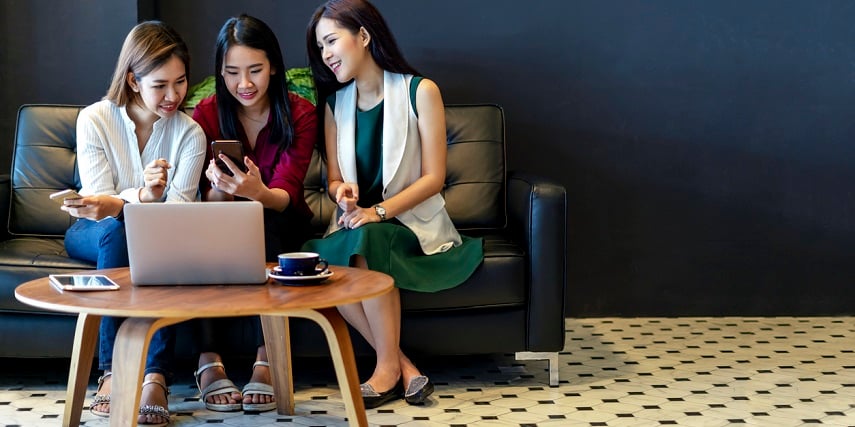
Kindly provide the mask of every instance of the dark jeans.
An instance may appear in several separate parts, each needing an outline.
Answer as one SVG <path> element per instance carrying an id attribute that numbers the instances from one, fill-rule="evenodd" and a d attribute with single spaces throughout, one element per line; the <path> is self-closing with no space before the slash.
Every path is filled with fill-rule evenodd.
<path id="1" fill-rule="evenodd" d="M 110 217 L 98 222 L 86 219 L 79 219 L 67 231 L 65 237 L 65 247 L 70 257 L 96 263 L 98 269 L 125 267 L 129 265 L 124 222 Z M 146 361 L 145 374 L 158 373 L 165 376 L 169 385 L 172 379 L 171 367 L 175 343 L 174 327 L 169 326 L 160 329 L 154 334 L 150 342 Z M 99 370 L 111 370 L 115 338 L 118 330 L 125 318 L 115 317 L 102 317 L 100 327 Z"/>

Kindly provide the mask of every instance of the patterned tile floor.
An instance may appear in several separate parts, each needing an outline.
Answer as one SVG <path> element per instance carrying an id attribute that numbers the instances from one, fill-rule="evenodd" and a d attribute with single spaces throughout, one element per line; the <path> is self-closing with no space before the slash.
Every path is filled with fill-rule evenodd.
<path id="1" fill-rule="evenodd" d="M 431 359 L 419 363 L 437 384 L 437 391 L 427 405 L 415 408 L 401 401 L 367 412 L 371 426 L 664 426 L 799 426 L 804 425 L 855 426 L 855 317 L 766 318 L 727 317 L 723 318 L 611 318 L 566 320 L 567 345 L 560 356 L 560 386 L 549 387 L 545 361 L 517 362 L 509 355 Z M 214 423 L 226 426 L 345 426 L 344 409 L 328 361 L 305 361 L 295 360 L 297 415 L 218 413 L 204 410 L 191 377 L 179 377 L 170 397 L 174 426 L 196 426 Z M 33 365 L 31 361 L 7 360 L 0 362 L 0 426 L 59 426 L 63 406 L 67 363 Z M 107 426 L 107 422 L 84 411 L 83 426 Z M 94 380 L 87 395 L 94 394 Z"/>

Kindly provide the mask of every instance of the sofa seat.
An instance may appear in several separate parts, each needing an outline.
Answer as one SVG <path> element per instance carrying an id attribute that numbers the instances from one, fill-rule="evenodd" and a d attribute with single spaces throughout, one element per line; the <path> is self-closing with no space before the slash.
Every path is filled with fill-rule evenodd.
<path id="1" fill-rule="evenodd" d="M 66 256 L 63 239 L 34 237 L 19 237 L 0 242 L 0 295 L 13 295 L 15 287 L 24 282 L 44 277 L 48 274 L 60 274 L 75 271 L 93 269 L 95 265 Z M 51 311 L 44 310 L 21 303 L 13 298 L 0 298 L 0 311 L 11 311 L 29 313 L 42 313 Z"/>
<path id="2" fill-rule="evenodd" d="M 510 240 L 500 235 L 486 235 L 484 239 L 484 261 L 468 280 L 457 287 L 434 293 L 424 293 L 402 290 L 402 310 L 407 313 L 414 313 L 444 310 L 463 310 L 483 308 L 516 307 L 523 307 L 527 302 L 526 288 L 519 285 L 526 281 L 526 263 L 525 254 L 521 247 Z"/>

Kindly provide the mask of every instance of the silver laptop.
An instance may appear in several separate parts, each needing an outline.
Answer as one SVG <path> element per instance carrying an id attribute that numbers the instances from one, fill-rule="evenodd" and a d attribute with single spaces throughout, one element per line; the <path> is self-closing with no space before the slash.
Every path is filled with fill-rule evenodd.
<path id="1" fill-rule="evenodd" d="M 244 284 L 254 284 L 266 282 L 263 208 L 261 203 L 250 201 L 228 202 L 162 203 L 145 203 L 125 204 L 124 211 L 131 279 L 134 285 Z"/>

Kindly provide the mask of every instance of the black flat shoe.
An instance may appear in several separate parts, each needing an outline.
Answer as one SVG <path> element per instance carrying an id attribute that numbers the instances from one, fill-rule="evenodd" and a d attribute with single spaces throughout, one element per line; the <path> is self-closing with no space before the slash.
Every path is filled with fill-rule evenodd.
<path id="1" fill-rule="evenodd" d="M 427 397 L 431 395 L 434 390 L 434 386 L 428 377 L 422 375 L 413 378 L 408 385 L 404 397 L 407 403 L 414 405 L 419 405 L 423 404 Z"/>
<path id="2" fill-rule="evenodd" d="M 391 389 L 381 393 L 376 392 L 371 385 L 366 383 L 359 385 L 364 403 L 365 409 L 372 409 L 380 406 L 390 401 L 395 400 L 400 398 L 403 392 L 403 387 L 401 381 L 398 381 L 395 386 Z"/>

